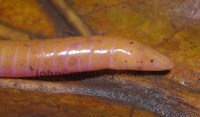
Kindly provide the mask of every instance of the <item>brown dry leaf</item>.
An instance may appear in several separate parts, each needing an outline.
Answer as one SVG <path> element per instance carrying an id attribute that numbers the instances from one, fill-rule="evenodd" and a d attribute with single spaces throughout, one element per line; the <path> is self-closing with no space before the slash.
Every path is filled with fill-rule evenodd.
<path id="1" fill-rule="evenodd" d="M 130 117 L 130 113 L 132 113 L 133 117 L 134 115 L 141 116 L 147 115 L 150 117 L 155 117 L 155 114 L 151 113 L 152 112 L 143 111 L 136 109 L 132 110 L 131 107 L 126 105 L 113 102 L 112 103 L 108 100 L 104 99 L 104 100 L 97 98 L 93 98 L 86 96 L 82 95 L 66 94 L 45 94 L 37 92 L 23 91 L 14 89 L 0 89 L 1 93 L 7 95 L 5 96 L 1 96 L 0 99 L 5 101 L 0 101 L 0 105 L 7 105 L 0 108 L 0 116 L 4 116 L 5 117 L 5 112 L 10 112 L 6 114 L 6 117 L 11 117 L 16 116 L 16 114 L 21 117 L 28 116 L 34 116 L 39 117 L 43 116 L 48 117 L 81 117 L 97 117 L 101 116 L 114 117 Z"/>
<path id="2" fill-rule="evenodd" d="M 9 0 L 3 1 L 5 0 L 0 0 L 0 20 L 1 24 L 5 24 L 10 26 L 23 32 L 25 32 L 34 37 L 55 37 L 60 35 L 58 34 L 60 29 L 57 29 L 58 27 L 63 29 L 65 27 L 60 27 L 60 25 L 57 26 L 54 21 L 54 18 L 48 16 L 48 15 L 45 11 L 45 10 L 49 9 L 46 5 L 47 1 L 42 4 L 38 4 L 38 1 L 34 0 L 28 0 L 24 1 L 20 0 Z M 54 14 L 56 13 L 50 10 L 49 13 L 50 11 L 49 15 Z M 58 21 L 61 22 L 62 24 L 62 21 Z"/>
<path id="3" fill-rule="evenodd" d="M 117 36 L 125 37 L 134 39 L 146 44 L 167 55 L 175 61 L 175 65 L 171 72 L 167 74 L 156 74 L 144 76 L 127 76 L 127 74 L 105 74 L 98 76 L 79 76 L 77 81 L 63 77 L 55 77 L 53 79 L 20 80 L 10 79 L 0 79 L 0 86 L 4 88 L 16 88 L 14 89 L 0 89 L 1 95 L 0 100 L 0 116 L 5 115 L 5 111 L 10 117 L 17 114 L 20 116 L 28 116 L 29 114 L 33 116 L 90 116 L 121 116 L 127 117 L 136 116 L 146 116 L 148 115 L 155 116 L 159 115 L 164 116 L 199 116 L 200 114 L 200 85 L 200 38 L 200 0 L 187 0 L 183 1 L 179 0 L 167 0 L 163 1 L 157 0 L 102 0 L 68 0 L 66 1 L 91 29 L 95 34 Z M 65 32 L 73 34 L 68 26 L 51 5 L 46 5 L 47 1 L 39 2 L 35 0 L 8 0 L 6 1 L 0 0 L 0 23 L 12 27 L 35 37 L 54 37 L 66 35 Z M 22 107 L 19 111 L 18 107 Z"/>

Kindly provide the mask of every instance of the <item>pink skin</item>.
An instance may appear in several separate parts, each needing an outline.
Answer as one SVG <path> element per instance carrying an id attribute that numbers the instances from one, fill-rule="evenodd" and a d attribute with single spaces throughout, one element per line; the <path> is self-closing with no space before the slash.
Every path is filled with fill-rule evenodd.
<path id="1" fill-rule="evenodd" d="M 147 46 L 135 41 L 129 39 L 112 37 L 96 36 L 91 37 L 76 37 L 61 39 L 36 40 L 24 41 L 11 41 L 5 40 L 0 42 L 0 77 L 32 77 L 49 74 L 52 75 L 64 74 L 105 69 L 128 70 L 158 71 L 169 70 L 173 67 L 173 63 L 170 59 Z"/>

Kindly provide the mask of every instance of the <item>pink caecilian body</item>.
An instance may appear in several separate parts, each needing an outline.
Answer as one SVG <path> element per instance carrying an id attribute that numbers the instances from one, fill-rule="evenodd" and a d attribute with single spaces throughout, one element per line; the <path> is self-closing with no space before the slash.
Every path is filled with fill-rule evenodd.
<path id="1" fill-rule="evenodd" d="M 90 71 L 105 69 L 126 70 L 132 70 L 155 71 L 169 70 L 173 67 L 173 63 L 170 59 L 154 50 L 151 48 L 140 43 L 129 39 L 112 37 L 96 36 L 90 37 L 75 37 L 60 39 L 37 40 L 23 41 L 18 41 L 4 40 L 0 41 L 0 77 L 32 77 L 36 76 L 38 71 L 45 71 L 49 70 L 53 72 L 67 70 L 67 74 L 70 73 Z"/>

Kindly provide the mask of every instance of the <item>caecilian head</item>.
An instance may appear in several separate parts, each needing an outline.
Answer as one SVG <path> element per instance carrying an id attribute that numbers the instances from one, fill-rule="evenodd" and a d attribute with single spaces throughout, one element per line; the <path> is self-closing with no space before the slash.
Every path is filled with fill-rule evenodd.
<path id="1" fill-rule="evenodd" d="M 169 58 L 153 49 L 145 45 L 138 42 L 129 40 L 125 40 L 125 41 L 118 43 L 116 45 L 117 48 L 114 49 L 115 51 L 118 50 L 114 55 L 112 60 L 113 60 L 111 67 L 112 68 L 116 69 L 133 70 L 152 71 L 159 71 L 168 70 L 172 69 L 173 65 L 173 61 L 169 59 Z M 114 61 L 120 61 L 119 63 Z"/>
<path id="2" fill-rule="evenodd" d="M 129 47 L 134 49 L 134 52 L 133 50 L 132 55 L 126 57 L 129 57 L 129 61 L 131 59 L 133 63 L 132 62 L 132 66 L 128 66 L 130 67 L 130 69 L 135 67 L 137 69 L 135 70 L 152 71 L 159 71 L 168 70 L 172 69 L 173 65 L 173 61 L 171 60 L 166 56 L 151 48 L 147 46 L 137 42 L 134 43 L 136 44 Z"/>

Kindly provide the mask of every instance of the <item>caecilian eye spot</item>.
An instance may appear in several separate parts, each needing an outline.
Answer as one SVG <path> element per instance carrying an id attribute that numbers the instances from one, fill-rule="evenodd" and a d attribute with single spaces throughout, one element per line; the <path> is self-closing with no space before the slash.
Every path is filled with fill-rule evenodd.
<path id="1" fill-rule="evenodd" d="M 127 59 L 126 61 L 125 59 L 125 63 L 128 63 Z"/>
<path id="2" fill-rule="evenodd" d="M 129 52 L 132 53 L 132 50 Z"/>
<path id="3" fill-rule="evenodd" d="M 133 44 L 135 42 L 131 41 L 130 44 Z"/>
<path id="4" fill-rule="evenodd" d="M 149 61 L 152 63 L 155 61 L 152 59 Z"/>
<path id="5" fill-rule="evenodd" d="M 136 63 L 141 63 L 142 65 L 143 61 L 136 61 Z"/>
<path id="6" fill-rule="evenodd" d="M 31 66 L 29 66 L 29 69 L 32 71 L 35 69 Z"/>

